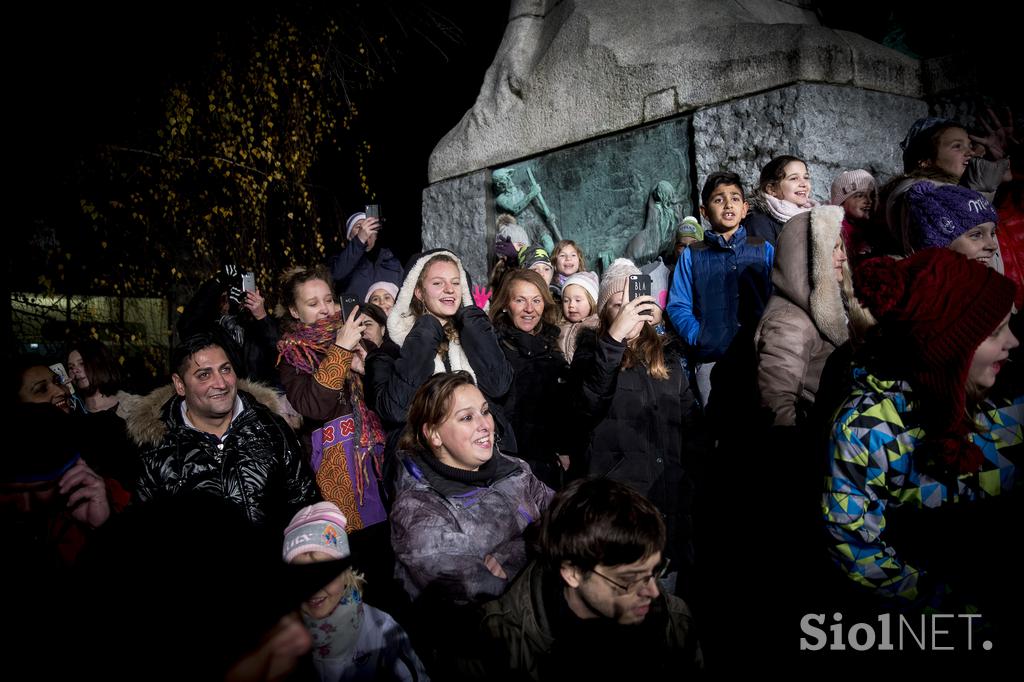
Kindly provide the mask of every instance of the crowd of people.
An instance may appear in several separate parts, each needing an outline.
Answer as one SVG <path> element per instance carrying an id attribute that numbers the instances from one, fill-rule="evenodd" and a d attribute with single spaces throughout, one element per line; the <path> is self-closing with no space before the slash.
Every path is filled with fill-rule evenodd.
<path id="1" fill-rule="evenodd" d="M 549 252 L 506 215 L 500 220 L 490 281 L 474 287 L 458 254 L 443 248 L 416 254 L 404 268 L 379 240 L 381 220 L 357 212 L 344 225 L 345 247 L 326 264 L 302 264 L 280 273 L 272 312 L 257 287 L 241 289 L 234 265 L 204 284 L 179 319 L 168 385 L 147 395 L 131 395 L 112 352 L 95 341 L 72 341 L 65 358 L 20 357 L 11 396 L 15 444 L 2 469 L 3 522 L 16 567 L 5 597 L 25 624 L 27 652 L 46 650 L 31 634 L 56 629 L 74 633 L 80 666 L 107 678 L 154 676 L 247 680 L 682 678 L 696 668 L 729 669 L 748 655 L 788 657 L 798 652 L 800 614 L 825 609 L 867 620 L 878 614 L 978 614 L 995 655 L 1011 652 L 1023 590 L 1009 572 L 1021 507 L 1016 461 L 1024 454 L 1024 379 L 1017 350 L 1024 285 L 1023 171 L 1013 131 L 994 118 L 979 138 L 954 121 L 928 118 L 914 124 L 904 141 L 904 173 L 882 186 L 863 168 L 838 173 L 826 202 L 816 202 L 806 161 L 782 154 L 765 165 L 754 189 L 726 169 L 704 178 L 699 216 L 682 220 L 662 278 L 623 257 L 595 273 L 578 243 L 563 239 Z M 67 380 L 53 362 L 67 362 Z"/>

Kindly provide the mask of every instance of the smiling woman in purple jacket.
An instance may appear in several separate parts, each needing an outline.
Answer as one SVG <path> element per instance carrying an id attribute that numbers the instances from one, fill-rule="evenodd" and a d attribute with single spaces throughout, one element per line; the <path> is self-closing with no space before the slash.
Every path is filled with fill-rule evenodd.
<path id="1" fill-rule="evenodd" d="M 399 457 L 402 464 L 392 514 L 392 542 L 397 559 L 396 576 L 414 602 L 424 598 L 458 603 L 481 602 L 501 595 L 527 561 L 524 529 L 539 518 L 554 493 L 538 480 L 522 460 L 501 454 L 495 447 L 495 424 L 487 401 L 467 371 L 435 374 L 420 387 L 409 410 L 409 421 L 401 442 Z"/>

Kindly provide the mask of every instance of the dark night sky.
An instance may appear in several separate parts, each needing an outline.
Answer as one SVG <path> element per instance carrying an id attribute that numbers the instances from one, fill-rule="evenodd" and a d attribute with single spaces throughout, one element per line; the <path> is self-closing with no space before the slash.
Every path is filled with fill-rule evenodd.
<path id="1" fill-rule="evenodd" d="M 89 154 L 97 144 L 120 141 L 133 126 L 154 127 L 162 108 L 161 96 L 170 84 L 187 79 L 198 71 L 216 36 L 236 34 L 253 8 L 237 2 L 187 2 L 170 5 L 135 4 L 119 8 L 73 5 L 57 13 L 50 7 L 21 8 L 11 17 L 9 28 L 19 37 L 16 45 L 6 45 L 13 83 L 7 99 L 13 119 L 13 144 L 20 186 L 16 193 L 26 222 L 40 214 L 40 207 L 62 199 L 78 203 L 72 179 L 75 159 Z M 418 248 L 421 191 L 426 184 L 427 161 L 432 148 L 472 104 L 501 39 L 508 14 L 508 1 L 473 3 L 433 0 L 426 3 L 461 29 L 461 43 L 443 42 L 444 56 L 421 41 L 407 41 L 394 74 L 361 101 L 360 115 L 374 150 L 369 160 L 370 182 L 395 232 L 392 245 L 403 259 Z M 358 187 L 338 189 L 338 198 L 345 212 L 359 210 L 365 201 Z"/>
<path id="2" fill-rule="evenodd" d="M 11 80 L 6 97 L 17 180 L 14 193 L 20 224 L 29 226 L 41 207 L 63 199 L 77 205 L 78 193 L 72 182 L 75 158 L 88 157 L 97 144 L 121 141 L 125 132 L 140 126 L 152 130 L 162 110 L 161 96 L 169 84 L 185 80 L 200 69 L 216 35 L 237 35 L 252 11 L 261 11 L 235 0 L 220 2 L 184 0 L 174 4 L 136 3 L 117 8 L 77 3 L 60 9 L 40 3 L 12 10 L 5 19 L 10 37 L 4 47 Z M 461 29 L 462 43 L 445 45 L 445 57 L 421 43 L 409 42 L 395 74 L 364 100 L 361 115 L 374 150 L 370 159 L 370 181 L 394 231 L 390 240 L 403 259 L 418 247 L 421 192 L 426 183 L 427 158 L 434 145 L 472 105 L 484 75 L 501 40 L 508 13 L 509 0 L 473 2 L 430 0 L 423 3 L 437 9 Z M 825 1 L 818 4 L 828 25 L 859 31 L 878 41 L 887 32 L 891 6 L 880 0 L 870 0 L 852 10 L 842 3 Z M 904 21 L 920 30 L 915 33 L 923 52 L 942 51 L 952 43 L 951 28 L 920 27 L 924 0 L 900 6 Z M 357 187 L 337 189 L 343 212 L 358 210 L 365 201 Z"/>

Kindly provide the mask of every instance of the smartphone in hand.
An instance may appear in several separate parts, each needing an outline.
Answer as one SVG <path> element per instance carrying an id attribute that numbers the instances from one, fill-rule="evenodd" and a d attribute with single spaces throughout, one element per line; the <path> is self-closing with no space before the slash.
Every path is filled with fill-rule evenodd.
<path id="1" fill-rule="evenodd" d="M 367 218 L 381 218 L 380 208 L 380 204 L 369 204 L 365 205 L 365 209 L 364 211 Z"/>
<path id="2" fill-rule="evenodd" d="M 242 274 L 241 279 L 243 292 L 256 292 L 255 280 L 253 272 L 247 272 Z"/>
<path id="3" fill-rule="evenodd" d="M 637 275 L 630 275 L 628 279 L 628 301 L 631 301 L 641 296 L 651 295 L 652 280 L 649 275 L 643 274 Z"/>
<path id="4" fill-rule="evenodd" d="M 649 275 L 640 273 L 639 275 L 629 275 L 627 283 L 627 300 L 631 301 L 639 297 L 651 295 L 652 281 Z M 649 311 L 640 314 L 653 317 L 653 313 Z"/>
<path id="5" fill-rule="evenodd" d="M 341 297 L 341 307 L 342 321 L 347 320 L 353 309 L 358 308 L 359 307 L 359 303 L 356 297 L 352 295 L 346 294 Z"/>

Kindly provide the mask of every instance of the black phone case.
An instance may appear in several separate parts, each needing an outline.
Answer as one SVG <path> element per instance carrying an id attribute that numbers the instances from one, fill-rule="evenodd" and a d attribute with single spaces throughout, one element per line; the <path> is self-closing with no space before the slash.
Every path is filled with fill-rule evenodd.
<path id="1" fill-rule="evenodd" d="M 342 315 L 343 321 L 348 319 L 348 317 L 351 313 L 351 311 L 359 305 L 357 298 L 353 296 L 343 296 L 341 301 Z"/>
<path id="2" fill-rule="evenodd" d="M 629 301 L 644 295 L 651 295 L 651 280 L 649 276 L 641 274 L 642 275 L 631 275 L 628 280 L 629 289 L 628 298 Z"/>

